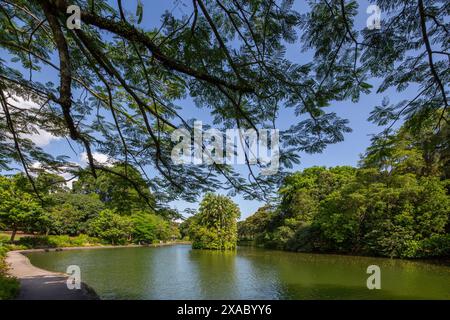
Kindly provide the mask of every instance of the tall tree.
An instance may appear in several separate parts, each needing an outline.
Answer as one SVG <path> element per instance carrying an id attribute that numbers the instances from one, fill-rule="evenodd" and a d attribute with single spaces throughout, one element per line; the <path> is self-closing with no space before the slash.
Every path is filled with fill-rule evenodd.
<path id="1" fill-rule="evenodd" d="M 51 194 L 47 199 L 44 209 L 51 222 L 48 231 L 55 234 L 60 234 L 77 235 L 81 233 L 87 233 L 88 229 L 89 221 L 97 217 L 99 213 L 105 208 L 105 204 L 101 202 L 97 194 L 81 194 L 69 192 L 60 192 L 55 194 Z"/>
<path id="2" fill-rule="evenodd" d="M 21 179 L 13 178 L 8 178 L 0 176 L 0 224 L 12 231 L 10 241 L 14 241 L 17 231 L 33 231 L 41 229 L 46 222 L 41 205 L 32 195 L 22 190 L 16 183 Z"/>
<path id="3" fill-rule="evenodd" d="M 123 215 L 130 215 L 135 211 L 140 211 L 148 207 L 155 208 L 155 202 L 154 197 L 150 192 L 148 186 L 138 170 L 131 166 L 126 164 L 115 164 L 115 165 L 102 171 L 95 179 L 87 170 L 81 172 L 78 180 L 73 183 L 73 190 L 75 193 L 88 194 L 98 194 L 101 201 L 105 203 L 107 207 Z"/>
<path id="4" fill-rule="evenodd" d="M 237 244 L 237 220 L 240 216 L 240 212 L 238 207 L 229 197 L 207 193 L 200 204 L 199 212 L 195 217 L 190 226 L 189 236 L 192 242 L 192 247 L 198 249 L 232 250 L 236 248 Z"/>

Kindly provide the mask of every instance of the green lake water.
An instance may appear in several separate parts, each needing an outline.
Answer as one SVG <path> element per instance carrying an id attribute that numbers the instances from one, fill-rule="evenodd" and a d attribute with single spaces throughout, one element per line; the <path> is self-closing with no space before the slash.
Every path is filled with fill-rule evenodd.
<path id="1" fill-rule="evenodd" d="M 76 265 L 80 267 L 82 280 L 96 290 L 102 299 L 450 299 L 450 267 L 423 262 L 363 257 L 283 252 L 246 247 L 241 247 L 235 252 L 221 252 L 202 250 L 192 250 L 189 244 L 152 248 L 146 247 L 63 251 L 55 252 L 35 252 L 28 255 L 33 265 L 48 270 L 64 272 L 69 265 Z M 369 290 L 366 285 L 366 281 L 369 276 L 366 272 L 368 265 L 378 265 L 381 269 L 381 290 Z"/>

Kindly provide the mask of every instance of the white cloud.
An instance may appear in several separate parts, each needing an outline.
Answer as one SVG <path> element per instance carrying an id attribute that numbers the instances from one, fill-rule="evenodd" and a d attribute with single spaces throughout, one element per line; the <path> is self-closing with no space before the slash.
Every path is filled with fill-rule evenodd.
<path id="1" fill-rule="evenodd" d="M 29 139 L 39 147 L 43 147 L 49 144 L 53 141 L 60 139 L 60 137 L 57 137 L 53 135 L 47 131 L 41 129 L 37 129 L 38 133 L 34 134 L 28 134 L 23 136 Z"/>
<path id="2" fill-rule="evenodd" d="M 112 166 L 112 164 L 113 160 L 111 159 L 105 154 L 98 152 L 93 152 L 92 155 L 95 161 L 99 163 L 100 164 L 108 166 Z M 82 152 L 80 158 L 82 166 L 83 165 L 87 165 L 88 163 L 88 159 L 87 154 L 86 152 Z"/>
<path id="3" fill-rule="evenodd" d="M 36 169 L 41 169 L 42 167 L 42 163 L 38 161 L 37 161 L 33 163 L 32 162 L 31 168 Z"/>
<path id="4" fill-rule="evenodd" d="M 15 98 L 10 98 L 8 102 L 18 108 L 26 110 L 29 109 L 38 109 L 40 106 L 36 103 L 30 100 L 26 100 L 21 97 L 15 96 L 13 97 Z"/>

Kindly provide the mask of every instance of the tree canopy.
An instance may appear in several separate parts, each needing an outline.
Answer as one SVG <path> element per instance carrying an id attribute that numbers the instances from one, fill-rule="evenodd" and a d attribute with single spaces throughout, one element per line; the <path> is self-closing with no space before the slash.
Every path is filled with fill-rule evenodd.
<path id="1" fill-rule="evenodd" d="M 13 241 L 18 230 L 34 231 L 45 225 L 46 221 L 45 217 L 43 215 L 43 210 L 40 204 L 33 195 L 28 193 L 22 189 L 20 183 L 22 176 L 16 176 L 14 180 L 11 181 L 7 178 L 0 176 L 0 225 L 12 231 L 11 237 L 11 241 Z"/>
<path id="2" fill-rule="evenodd" d="M 11 239 L 13 242 L 17 231 L 32 233 L 38 237 L 23 238 L 19 240 L 23 244 L 34 246 L 53 246 L 58 244 L 79 243 L 79 245 L 103 242 L 115 244 L 134 243 L 144 244 L 158 241 L 177 240 L 180 236 L 177 223 L 173 220 L 180 218 L 176 210 L 164 208 L 150 209 L 147 205 L 145 198 L 139 197 L 135 189 L 124 183 L 129 180 L 114 180 L 116 175 L 109 176 L 104 172 L 96 179 L 81 177 L 76 186 L 69 188 L 59 185 L 61 177 L 43 172 L 35 178 L 35 185 L 42 199 L 37 199 L 30 182 L 24 174 L 20 173 L 10 176 L 0 176 L 0 230 L 12 230 Z M 129 166 L 130 177 L 134 172 L 136 181 L 143 181 L 137 170 Z M 119 164 L 110 168 L 111 172 L 125 168 Z M 55 184 L 46 184 L 41 181 L 46 181 L 58 182 Z M 148 200 L 153 196 L 147 191 Z M 46 239 L 56 234 L 57 238 Z"/>
<path id="3" fill-rule="evenodd" d="M 436 131 L 448 120 L 447 85 L 449 81 L 448 25 L 445 21 L 449 9 L 446 1 L 408 1 L 384 0 L 376 1 L 383 13 L 380 29 L 355 29 L 355 18 L 359 9 L 356 1 L 330 0 L 310 2 L 306 13 L 301 14 L 294 9 L 292 0 L 249 0 L 215 1 L 193 0 L 186 15 L 177 16 L 170 12 L 163 13 L 161 27 L 150 27 L 142 20 L 143 12 L 152 8 L 138 0 L 138 15 L 125 9 L 123 1 L 7 0 L 1 0 L 0 21 L 0 47 L 5 54 L 0 61 L 0 135 L 0 168 L 7 169 L 20 162 L 28 176 L 31 164 L 37 161 L 55 172 L 77 172 L 65 156 L 49 155 L 30 140 L 29 135 L 44 130 L 56 136 L 65 138 L 83 147 L 87 155 L 90 173 L 95 179 L 109 168 L 94 160 L 93 151 L 103 152 L 122 163 L 129 164 L 150 175 L 144 178 L 152 193 L 158 192 L 164 200 L 179 198 L 192 200 L 198 195 L 221 186 L 250 198 L 264 198 L 298 160 L 299 152 L 320 152 L 329 144 L 341 141 L 349 130 L 348 121 L 325 109 L 336 101 L 357 101 L 361 95 L 372 91 L 371 78 L 383 79 L 378 92 L 416 87 L 418 96 L 406 101 L 383 101 L 383 105 L 375 107 L 370 119 L 388 129 L 399 119 L 416 119 L 414 126 L 433 115 Z M 197 106 L 207 108 L 220 129 L 275 127 L 278 115 L 290 107 L 298 117 L 296 123 L 282 132 L 281 169 L 275 176 L 261 176 L 255 166 L 248 163 L 248 179 L 221 164 L 174 166 L 170 159 L 171 133 L 178 126 L 191 130 L 192 121 L 182 116 L 184 107 L 177 102 L 189 95 Z M 286 48 L 291 45 L 313 53 L 313 58 L 297 63 L 286 58 Z M 78 5 L 81 10 L 81 29 L 68 28 L 68 4 Z M 17 103 L 21 99 L 32 100 L 38 108 L 22 108 Z M 44 74 L 53 74 L 55 79 L 45 79 Z M 134 180 L 125 173 L 120 179 Z"/>
<path id="4" fill-rule="evenodd" d="M 88 194 L 97 194 L 102 202 L 104 202 L 109 208 L 117 211 L 123 214 L 130 214 L 148 207 L 155 208 L 155 201 L 154 197 L 150 192 L 147 185 L 140 172 L 133 167 L 127 164 L 115 164 L 104 171 L 100 172 L 95 179 L 88 170 L 84 170 L 79 173 L 79 179 L 73 182 L 73 189 L 75 193 Z"/>
<path id="5" fill-rule="evenodd" d="M 201 202 L 198 212 L 192 219 L 189 228 L 189 237 L 192 242 L 192 247 L 196 249 L 234 250 L 237 245 L 237 220 L 240 216 L 240 211 L 238 206 L 229 198 L 225 196 L 207 193 Z"/>
<path id="6" fill-rule="evenodd" d="M 440 133 L 433 135 L 429 134 L 433 124 L 419 132 L 411 133 L 408 122 L 395 133 L 384 138 L 376 138 L 363 157 L 359 168 L 347 167 L 336 167 L 332 168 L 314 167 L 293 174 L 286 178 L 279 192 L 278 203 L 271 207 L 264 207 L 239 224 L 239 240 L 249 240 L 263 246 L 299 251 L 337 252 L 408 258 L 433 257 L 442 257 L 450 255 L 450 187 L 448 175 L 448 139 L 441 137 Z M 445 132 L 449 129 L 445 124 L 440 132 Z"/>

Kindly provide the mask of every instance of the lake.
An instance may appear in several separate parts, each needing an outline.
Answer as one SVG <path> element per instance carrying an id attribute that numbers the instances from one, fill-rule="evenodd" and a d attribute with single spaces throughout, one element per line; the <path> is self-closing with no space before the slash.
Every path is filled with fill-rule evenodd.
<path id="1" fill-rule="evenodd" d="M 34 252 L 27 255 L 34 266 L 53 271 L 65 272 L 68 265 L 78 265 L 81 270 L 82 281 L 93 287 L 102 299 L 450 299 L 450 267 L 423 262 L 379 258 L 285 252 L 240 246 L 236 252 L 222 252 L 202 250 L 192 250 L 190 245 L 174 245 L 153 248 L 147 247 L 80 250 L 49 252 Z M 381 269 L 381 290 L 368 290 L 365 282 L 369 276 L 366 272 L 368 265 L 378 265 Z"/>

